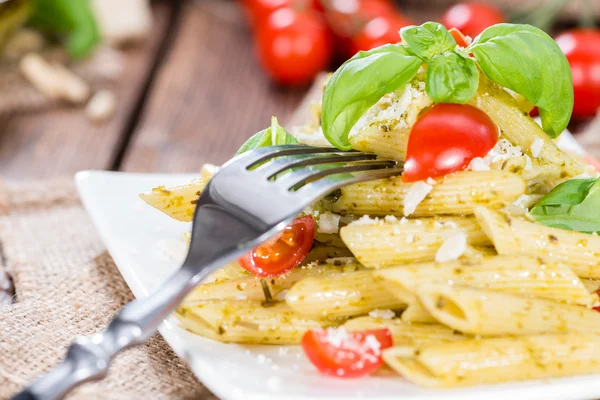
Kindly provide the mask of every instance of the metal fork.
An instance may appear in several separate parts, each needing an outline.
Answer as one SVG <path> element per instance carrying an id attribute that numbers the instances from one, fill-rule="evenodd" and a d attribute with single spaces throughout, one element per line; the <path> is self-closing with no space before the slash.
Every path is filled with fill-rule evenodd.
<path id="1" fill-rule="evenodd" d="M 375 155 L 357 152 L 344 152 L 331 148 L 317 148 L 294 145 L 261 148 L 249 151 L 231 160 L 211 179 L 198 200 L 194 218 L 189 252 L 182 266 L 163 286 L 150 296 L 134 300 L 122 309 L 103 332 L 90 336 L 75 339 L 69 348 L 65 360 L 55 367 L 13 398 L 17 400 L 29 399 L 50 400 L 63 398 L 74 387 L 87 381 L 100 380 L 106 375 L 112 358 L 122 350 L 143 343 L 153 335 L 162 321 L 170 315 L 194 287 L 211 273 L 224 265 L 237 259 L 282 230 L 296 215 L 321 197 L 345 185 L 400 174 L 403 170 L 392 161 L 378 159 Z"/>

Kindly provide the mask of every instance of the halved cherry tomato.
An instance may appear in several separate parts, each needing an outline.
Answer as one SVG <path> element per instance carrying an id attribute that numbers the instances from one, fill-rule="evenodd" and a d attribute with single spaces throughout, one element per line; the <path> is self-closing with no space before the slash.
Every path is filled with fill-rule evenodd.
<path id="1" fill-rule="evenodd" d="M 393 346 L 392 335 L 388 329 L 381 329 L 349 332 L 342 328 L 330 328 L 326 329 L 311 329 L 304 334 L 301 343 L 304 351 L 310 361 L 322 374 L 335 377 L 352 378 L 360 377 L 375 372 L 383 363 L 381 355 L 383 350 Z"/>
<path id="2" fill-rule="evenodd" d="M 574 117 L 583 119 L 595 116 L 600 108 L 600 30 L 596 29 L 576 29 L 563 33 L 556 38 L 556 42 L 561 48 L 569 61 L 572 71 L 575 102 L 573 112 Z"/>
<path id="3" fill-rule="evenodd" d="M 379 16 L 372 19 L 366 23 L 358 35 L 352 38 L 352 49 L 354 54 L 362 50 L 366 51 L 385 44 L 392 43 L 396 43 L 400 41 L 399 30 L 405 26 L 414 25 L 413 21 L 398 13 L 391 13 L 393 14 Z"/>
<path id="4" fill-rule="evenodd" d="M 239 264 L 245 269 L 255 275 L 262 277 L 276 276 L 284 273 L 299 265 L 311 248 L 314 240 L 315 230 L 315 222 L 311 215 L 297 218 L 280 233 L 238 260 Z"/>
<path id="5" fill-rule="evenodd" d="M 411 182 L 443 176 L 466 168 L 472 159 L 478 157 L 485 157 L 498 141 L 498 128 L 487 114 L 471 105 L 451 104 L 437 104 L 422 114 L 411 130 L 408 141 L 406 160 L 404 166 L 403 181 Z"/>
<path id="6" fill-rule="evenodd" d="M 321 71 L 328 67 L 331 59 L 332 51 L 329 31 L 327 26 L 319 13 L 310 9 L 303 12 L 297 12 L 290 8 L 280 8 L 270 15 L 266 22 L 260 29 L 258 35 L 258 47 L 260 59 L 264 67 L 273 80 L 284 85 L 300 85 L 308 83 Z"/>
<path id="7" fill-rule="evenodd" d="M 458 45 L 459 46 L 464 48 L 468 47 L 471 41 L 459 30 L 456 28 L 451 28 L 449 31 L 455 40 Z"/>
<path id="8" fill-rule="evenodd" d="M 460 3 L 450 8 L 441 18 L 441 23 L 449 29 L 455 27 L 464 34 L 474 38 L 489 26 L 504 22 L 505 18 L 501 10 L 492 4 L 486 3 L 473 2 L 471 3 Z"/>

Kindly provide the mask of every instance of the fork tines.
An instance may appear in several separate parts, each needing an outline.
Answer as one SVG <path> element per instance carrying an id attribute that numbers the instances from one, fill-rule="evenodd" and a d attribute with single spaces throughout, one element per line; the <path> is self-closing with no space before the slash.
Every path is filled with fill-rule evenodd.
<path id="1" fill-rule="evenodd" d="M 347 184 L 400 174 L 402 169 L 397 162 L 391 160 L 379 159 L 376 155 L 354 151 L 345 152 L 334 148 L 320 148 L 297 145 L 285 145 L 268 147 L 251 151 L 236 158 L 232 162 L 243 162 L 247 171 L 256 178 L 267 180 L 288 191 L 296 191 L 301 190 L 311 196 L 325 195 L 332 190 Z"/>

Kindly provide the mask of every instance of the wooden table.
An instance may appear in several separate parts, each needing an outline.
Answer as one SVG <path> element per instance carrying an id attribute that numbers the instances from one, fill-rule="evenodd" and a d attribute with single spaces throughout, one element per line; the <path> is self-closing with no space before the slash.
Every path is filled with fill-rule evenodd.
<path id="1" fill-rule="evenodd" d="M 0 177 L 7 179 L 43 179 L 59 176 L 69 176 L 81 169 L 105 169 L 148 172 L 180 172 L 197 171 L 204 162 L 221 163 L 228 159 L 250 135 L 267 126 L 272 115 L 278 116 L 281 122 L 287 120 L 305 95 L 306 88 L 284 89 L 274 86 L 264 74 L 255 58 L 251 33 L 236 2 L 231 0 L 173 1 L 154 2 L 154 26 L 144 45 L 125 51 L 125 69 L 119 80 L 110 87 L 118 97 L 118 111 L 111 120 L 101 125 L 92 124 L 81 109 L 61 107 L 46 111 L 0 118 Z M 406 0 L 403 11 L 418 21 L 435 18 L 439 12 L 421 6 L 419 1 Z"/>

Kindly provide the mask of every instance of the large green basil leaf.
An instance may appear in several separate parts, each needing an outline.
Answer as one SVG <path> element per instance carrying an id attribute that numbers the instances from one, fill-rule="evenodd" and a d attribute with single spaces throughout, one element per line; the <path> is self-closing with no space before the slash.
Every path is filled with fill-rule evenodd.
<path id="1" fill-rule="evenodd" d="M 448 30 L 442 24 L 435 22 L 427 22 L 419 26 L 410 26 L 402 28 L 400 32 L 403 43 L 406 43 L 413 53 L 425 61 L 431 61 L 437 55 L 454 50 L 457 44 L 455 40 Z"/>
<path id="2" fill-rule="evenodd" d="M 290 134 L 282 127 L 278 123 L 277 118 L 272 117 L 271 127 L 258 132 L 246 141 L 238 150 L 235 155 L 238 155 L 253 149 L 277 145 L 293 144 L 297 144 L 299 143 L 295 137 Z"/>
<path id="3" fill-rule="evenodd" d="M 466 104 L 475 96 L 479 83 L 479 72 L 475 63 L 471 58 L 463 57 L 453 52 L 447 52 L 433 58 L 429 65 L 427 76 L 426 90 L 428 95 L 437 103 L 451 103 Z"/>
<path id="4" fill-rule="evenodd" d="M 539 29 L 529 25 L 499 24 L 488 28 L 466 49 L 473 53 L 480 67 L 489 79 L 523 96 L 539 108 L 544 131 L 554 139 L 563 132 L 570 119 L 574 101 L 571 71 L 567 59 L 552 38 Z"/>
<path id="5" fill-rule="evenodd" d="M 588 233 L 600 232 L 600 179 L 593 179 L 575 179 L 564 182 L 556 187 L 537 203 L 530 213 L 533 218 L 541 224 L 552 227 Z"/>
<path id="6" fill-rule="evenodd" d="M 409 82 L 416 74 L 421 64 L 421 60 L 415 56 L 411 56 L 401 45 L 389 44 L 364 52 L 360 52 L 343 64 L 331 77 L 324 90 L 322 105 L 322 127 L 324 135 L 332 145 L 343 150 L 350 150 L 351 146 L 348 140 L 348 133 L 364 113 L 386 94 L 396 90 Z"/>

